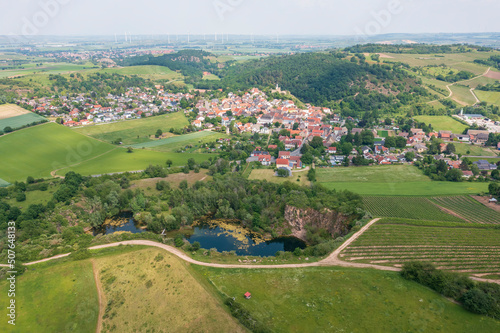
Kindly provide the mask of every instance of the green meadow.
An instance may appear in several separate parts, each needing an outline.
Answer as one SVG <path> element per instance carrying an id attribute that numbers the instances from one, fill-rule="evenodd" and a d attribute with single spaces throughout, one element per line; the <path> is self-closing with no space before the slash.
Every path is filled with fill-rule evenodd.
<path id="1" fill-rule="evenodd" d="M 123 121 L 107 124 L 101 124 L 86 126 L 74 129 L 74 131 L 97 139 L 102 141 L 111 142 L 121 138 L 124 144 L 133 144 L 152 141 L 150 137 L 155 135 L 157 130 L 160 129 L 166 134 L 171 128 L 178 129 L 183 128 L 190 124 L 182 111 L 170 114 L 132 120 Z"/>
<path id="2" fill-rule="evenodd" d="M 221 298 L 233 297 L 252 317 L 273 332 L 454 332 L 497 332 L 500 328 L 500 322 L 495 320 L 469 313 L 460 306 L 449 301 L 431 290 L 411 281 L 404 280 L 398 273 L 363 269 L 328 267 L 289 269 L 223 269 L 193 266 L 217 291 Z M 252 298 L 246 301 L 243 294 L 250 291 Z"/>
<path id="3" fill-rule="evenodd" d="M 169 137 L 169 138 L 152 141 L 131 145 L 131 147 L 136 148 L 149 148 L 160 151 L 174 151 L 185 147 L 191 145 L 193 146 L 198 145 L 205 143 L 213 142 L 220 138 L 225 138 L 229 137 L 225 134 L 215 132 L 207 131 L 201 131 L 184 135 Z"/>
<path id="4" fill-rule="evenodd" d="M 317 181 L 329 189 L 344 190 L 348 190 L 362 195 L 381 196 L 432 196 L 447 195 L 476 194 L 488 191 L 488 183 L 475 183 L 463 182 L 459 183 L 451 182 L 442 182 L 432 181 L 419 170 L 415 167 L 407 165 L 389 165 L 385 166 L 357 167 L 344 168 L 344 167 L 321 169 L 317 169 Z"/>
<path id="5" fill-rule="evenodd" d="M 0 137 L 0 149 L 2 157 L 2 163 L 0 163 L 0 178 L 8 182 L 23 181 L 29 176 L 37 178 L 46 177 L 50 177 L 51 171 L 62 168 L 88 160 L 95 158 L 116 148 L 111 145 L 94 139 L 75 132 L 66 127 L 53 123 L 44 124 L 20 130 L 4 136 Z"/>
<path id="6" fill-rule="evenodd" d="M 37 114 L 31 112 L 26 114 L 13 117 L 5 119 L 0 119 L 0 130 L 2 130 L 6 127 L 11 127 L 12 129 L 16 129 L 26 125 L 28 125 L 34 122 L 37 122 L 42 121 L 47 119 Z"/>
<path id="7" fill-rule="evenodd" d="M 413 118 L 420 122 L 427 124 L 431 124 L 435 131 L 451 131 L 454 133 L 460 134 L 468 127 L 453 118 L 448 116 L 416 116 Z"/>
<path id="8" fill-rule="evenodd" d="M 0 323 L 0 331 L 5 332 L 77 332 L 86 333 L 95 332 L 99 308 L 97 291 L 92 271 L 92 263 L 88 261 L 68 262 L 43 267 L 35 266 L 29 267 L 27 272 L 18 278 L 16 288 L 17 320 L 15 326 L 8 325 L 5 314 Z M 0 282 L 0 290 L 2 294 L 2 305 L 6 305 L 8 285 L 4 278 Z"/>
<path id="9" fill-rule="evenodd" d="M 196 162 L 200 163 L 215 155 L 210 154 L 170 153 L 166 153 L 142 149 L 134 149 L 132 153 L 128 153 L 126 149 L 122 148 L 117 148 L 97 158 L 84 161 L 80 164 L 65 168 L 57 172 L 58 175 L 65 175 L 67 172 L 72 171 L 85 175 L 96 175 L 132 171 L 140 171 L 145 169 L 150 165 L 159 165 L 166 166 L 165 163 L 169 158 L 173 162 L 172 166 L 175 167 L 187 165 L 187 159 L 194 158 Z"/>
<path id="10" fill-rule="evenodd" d="M 137 66 L 118 68 L 107 68 L 99 71 L 101 72 L 112 73 L 116 73 L 122 75 L 129 75 L 127 76 L 136 75 L 145 79 L 158 80 L 183 80 L 184 76 L 180 73 L 170 70 L 168 67 L 162 66 L 144 65 L 146 66 Z"/>

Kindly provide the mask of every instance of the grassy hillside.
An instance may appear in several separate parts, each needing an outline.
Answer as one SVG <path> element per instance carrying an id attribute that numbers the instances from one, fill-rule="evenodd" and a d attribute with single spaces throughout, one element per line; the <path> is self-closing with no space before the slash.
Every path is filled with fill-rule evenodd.
<path id="1" fill-rule="evenodd" d="M 160 151 L 175 151 L 186 147 L 191 145 L 194 146 L 198 146 L 201 144 L 206 143 L 213 142 L 220 138 L 225 138 L 229 137 L 225 134 L 215 132 L 207 131 L 201 131 L 183 135 L 170 137 L 168 138 L 142 143 L 132 145 L 133 148 L 149 148 Z"/>
<path id="2" fill-rule="evenodd" d="M 118 148 L 97 158 L 90 160 L 90 159 L 72 167 L 64 168 L 56 173 L 60 175 L 64 175 L 70 171 L 74 171 L 83 175 L 94 175 L 120 172 L 144 170 L 151 164 L 165 166 L 166 161 L 169 159 L 173 161 L 173 166 L 182 166 L 186 165 L 188 159 L 193 158 L 199 163 L 206 160 L 210 157 L 213 157 L 217 155 L 205 154 L 167 153 L 146 150 L 136 149 L 132 153 L 128 153 L 126 149 L 122 148 Z"/>
<path id="3" fill-rule="evenodd" d="M 63 126 L 51 123 L 41 125 L 17 131 L 7 135 L 0 137 L 0 150 L 2 153 L 2 163 L 0 163 L 0 178 L 12 183 L 17 180 L 25 180 L 27 176 L 40 177 L 49 177 L 51 171 L 88 160 L 115 149 L 112 145 L 101 142 L 77 133 Z"/>
<path id="4" fill-rule="evenodd" d="M 164 251 L 156 249 L 147 249 L 115 256 L 104 257 L 97 260 L 96 264 L 107 303 L 103 323 L 103 331 L 130 332 L 150 332 L 164 330 L 170 332 L 244 332 L 237 322 L 226 311 L 220 302 L 204 289 L 190 273 L 185 264 L 174 256 Z"/>
<path id="5" fill-rule="evenodd" d="M 426 125 L 431 124 L 435 131 L 451 131 L 454 133 L 461 134 L 467 127 L 467 126 L 452 118 L 447 116 L 416 116 L 415 119 L 420 122 L 424 122 Z"/>
<path id="6" fill-rule="evenodd" d="M 73 130 L 76 132 L 87 135 L 106 142 L 111 142 L 121 138 L 124 144 L 133 144 L 151 141 L 150 136 L 154 135 L 158 129 L 160 129 L 167 134 L 171 127 L 175 129 L 182 128 L 190 124 L 189 123 L 183 112 L 177 112 L 175 113 L 145 118 L 118 122 L 109 124 L 101 124 L 82 127 Z"/>
<path id="7" fill-rule="evenodd" d="M 95 332 L 98 315 L 98 295 L 92 271 L 92 265 L 90 261 L 80 261 L 63 263 L 42 268 L 33 266 L 17 280 L 16 292 L 17 316 L 16 326 L 8 325 L 6 319 L 0 321 L 0 332 L 75 332 L 88 333 Z M 8 285 L 3 278 L 0 282 L 0 290 L 3 295 L 1 299 L 7 301 L 7 296 Z"/>
<path id="8" fill-rule="evenodd" d="M 234 297 L 243 308 L 249 311 L 251 316 L 274 332 L 418 332 L 497 332 L 500 328 L 500 322 L 469 313 L 458 305 L 452 303 L 429 289 L 400 277 L 398 273 L 372 270 L 329 267 L 320 268 L 255 270 L 206 268 L 194 267 L 216 288 L 222 297 Z M 252 298 L 248 300 L 244 299 L 243 294 L 248 291 L 252 293 Z"/>

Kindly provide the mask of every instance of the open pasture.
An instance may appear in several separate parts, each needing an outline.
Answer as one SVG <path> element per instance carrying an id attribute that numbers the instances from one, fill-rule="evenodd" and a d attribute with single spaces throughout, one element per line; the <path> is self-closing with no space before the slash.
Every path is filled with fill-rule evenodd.
<path id="1" fill-rule="evenodd" d="M 500 328 L 500 322 L 467 312 L 460 305 L 454 304 L 431 290 L 416 283 L 405 280 L 397 273 L 358 268 L 326 267 L 266 269 L 224 269 L 193 266 L 199 276 L 205 278 L 217 291 L 221 298 L 232 297 L 257 321 L 272 332 L 290 332 L 294 333 L 323 332 L 392 332 L 396 331 L 411 332 L 421 331 L 430 332 L 469 332 L 473 331 L 492 332 Z M 252 293 L 252 298 L 247 300 L 242 296 L 247 291 Z"/>
<path id="2" fill-rule="evenodd" d="M 9 325 L 6 318 L 0 321 L 0 332 L 69 332 L 88 333 L 95 332 L 99 309 L 97 291 L 92 271 L 92 263 L 88 261 L 67 262 L 43 267 L 32 266 L 21 276 L 17 279 L 16 296 L 16 302 L 17 318 L 15 326 Z M 2 303 L 6 304 L 8 287 L 7 281 L 3 278 L 0 282 L 0 290 L 3 294 Z"/>
<path id="3" fill-rule="evenodd" d="M 51 171 L 80 163 L 87 160 L 92 160 L 116 148 L 110 145 L 77 133 L 66 127 L 53 123 L 45 124 L 20 130 L 4 136 L 0 137 L 0 149 L 2 156 L 2 163 L 0 163 L 0 178 L 12 183 L 15 181 L 24 181 L 29 175 L 37 178 L 50 177 Z"/>
<path id="4" fill-rule="evenodd" d="M 157 140 L 131 145 L 131 147 L 136 148 L 148 148 L 160 151 L 175 151 L 179 149 L 185 148 L 187 146 L 192 146 L 199 145 L 204 143 L 213 142 L 220 138 L 224 138 L 228 135 L 220 133 L 208 131 L 201 131 L 188 134 L 170 137 L 169 138 Z"/>
<path id="5" fill-rule="evenodd" d="M 500 106 L 500 92 L 488 91 L 474 90 L 474 92 L 477 96 L 480 101 L 495 105 Z"/>
<path id="6" fill-rule="evenodd" d="M 376 217 L 387 217 L 402 218 L 422 220 L 447 221 L 464 221 L 457 217 L 446 213 L 434 204 L 427 198 L 421 197 L 372 197 L 368 196 L 363 198 L 363 203 L 366 210 Z"/>
<path id="7" fill-rule="evenodd" d="M 500 273 L 500 229 L 477 227 L 464 227 L 461 223 L 460 227 L 441 226 L 438 221 L 435 225 L 431 222 L 420 225 L 418 221 L 407 225 L 408 220 L 390 219 L 385 224 L 383 220 L 379 221 L 342 252 L 340 256 L 344 260 L 352 262 L 370 263 L 389 266 L 399 266 L 406 262 L 414 260 L 432 262 L 441 269 L 472 273 Z"/>
<path id="8" fill-rule="evenodd" d="M 449 197 L 437 197 L 430 199 L 440 206 L 441 206 L 452 211 L 462 217 L 463 219 L 472 223 L 500 224 L 500 213 L 483 205 L 483 204 L 468 196 L 453 196 Z"/>
<path id="9" fill-rule="evenodd" d="M 149 165 L 161 165 L 166 167 L 165 163 L 169 159 L 173 161 L 173 167 L 183 166 L 187 164 L 188 159 L 193 158 L 198 163 L 209 159 L 209 157 L 217 155 L 205 154 L 168 153 L 139 149 L 134 149 L 132 153 L 128 153 L 126 149 L 122 148 L 117 148 L 102 155 L 97 158 L 92 159 L 88 159 L 76 165 L 62 169 L 57 172 L 58 175 L 65 175 L 67 172 L 72 171 L 85 175 L 101 175 L 103 174 L 145 170 Z"/>
<path id="10" fill-rule="evenodd" d="M 418 168 L 408 165 L 387 165 L 385 166 L 321 168 L 317 168 L 317 176 L 318 182 L 330 189 L 343 190 L 348 190 L 366 196 L 431 196 L 446 195 L 477 194 L 483 192 L 488 192 L 488 183 L 473 183 L 463 182 L 461 183 L 432 181 L 421 172 Z"/>
<path id="11" fill-rule="evenodd" d="M 122 75 L 130 76 L 135 75 L 146 79 L 157 80 L 166 80 L 170 81 L 175 80 L 183 80 L 184 76 L 180 73 L 171 70 L 167 67 L 163 66 L 146 65 L 142 66 L 135 66 L 119 68 L 108 68 L 98 71 L 101 72 L 112 73 L 116 73 Z"/>
<path id="12" fill-rule="evenodd" d="M 275 176 L 275 172 L 274 169 L 255 169 L 250 172 L 248 179 L 253 180 L 265 180 L 272 183 L 276 183 L 280 184 L 288 181 L 298 185 L 305 186 L 309 186 L 310 182 L 307 177 L 307 171 L 300 172 L 292 171 L 292 177 L 279 177 Z"/>
<path id="13" fill-rule="evenodd" d="M 476 103 L 476 100 L 470 90 L 470 88 L 462 85 L 453 85 L 449 87 L 452 91 L 454 95 L 450 98 L 452 99 L 456 102 L 464 106 L 468 105 L 472 105 Z"/>
<path id="14" fill-rule="evenodd" d="M 461 133 L 468 127 L 453 118 L 448 116 L 415 116 L 414 119 L 420 122 L 422 122 L 428 125 L 431 124 L 435 131 L 451 131 L 454 133 Z"/>
<path id="15" fill-rule="evenodd" d="M 115 122 L 116 123 L 99 124 L 81 127 L 74 129 L 76 132 L 87 135 L 102 141 L 111 142 L 121 138 L 124 144 L 133 144 L 151 141 L 150 137 L 155 134 L 158 129 L 161 129 L 164 133 L 168 133 L 171 128 L 177 129 L 182 128 L 190 124 L 185 116 L 182 112 L 177 112 L 170 114 L 150 117 L 146 118 L 130 120 Z"/>

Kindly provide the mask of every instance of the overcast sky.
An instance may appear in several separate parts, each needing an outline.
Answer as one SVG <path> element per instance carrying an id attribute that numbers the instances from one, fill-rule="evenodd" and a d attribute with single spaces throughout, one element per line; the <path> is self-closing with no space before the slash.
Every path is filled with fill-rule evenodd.
<path id="1" fill-rule="evenodd" d="M 225 33 L 234 34 L 264 34 L 341 35 L 393 33 L 460 32 L 500 32 L 500 0 L 295 0 L 77 0 L 0 0 L 0 35 L 15 34 L 59 35 L 103 35 L 122 34 L 126 31 L 135 34 L 203 34 Z"/>

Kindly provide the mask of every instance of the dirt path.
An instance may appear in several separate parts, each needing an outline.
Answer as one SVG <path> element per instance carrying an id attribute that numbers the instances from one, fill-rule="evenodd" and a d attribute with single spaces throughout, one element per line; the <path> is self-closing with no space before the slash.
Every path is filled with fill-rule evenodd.
<path id="1" fill-rule="evenodd" d="M 95 264 L 95 262 L 92 258 L 91 262 L 92 262 L 93 273 L 97 290 L 98 296 L 99 308 L 98 319 L 96 329 L 96 333 L 100 333 L 102 329 L 102 319 L 104 314 L 106 302 L 105 301 L 105 297 L 100 280 L 98 275 L 98 271 Z"/>
<path id="2" fill-rule="evenodd" d="M 153 241 L 145 240 L 133 240 L 95 246 L 89 248 L 89 250 L 94 250 L 115 247 L 122 245 L 136 245 L 156 247 L 167 251 L 183 260 L 192 264 L 208 267 L 221 268 L 234 268 L 257 269 L 295 268 L 326 266 L 335 266 L 361 268 L 369 268 L 386 271 L 401 271 L 400 267 L 383 266 L 371 264 L 357 263 L 343 261 L 339 258 L 339 254 L 346 248 L 356 240 L 374 224 L 381 219 L 378 218 L 371 221 L 363 227 L 346 241 L 326 258 L 318 262 L 313 263 L 295 264 L 269 265 L 255 265 L 233 264 L 224 264 L 201 262 L 190 257 L 180 250 L 174 247 Z M 70 255 L 69 253 L 24 264 L 31 265 L 51 260 L 65 257 Z M 500 284 L 500 281 L 491 280 L 491 282 Z M 481 281 L 478 277 L 474 279 Z M 8 265 L 0 265 L 5 267 Z"/>

